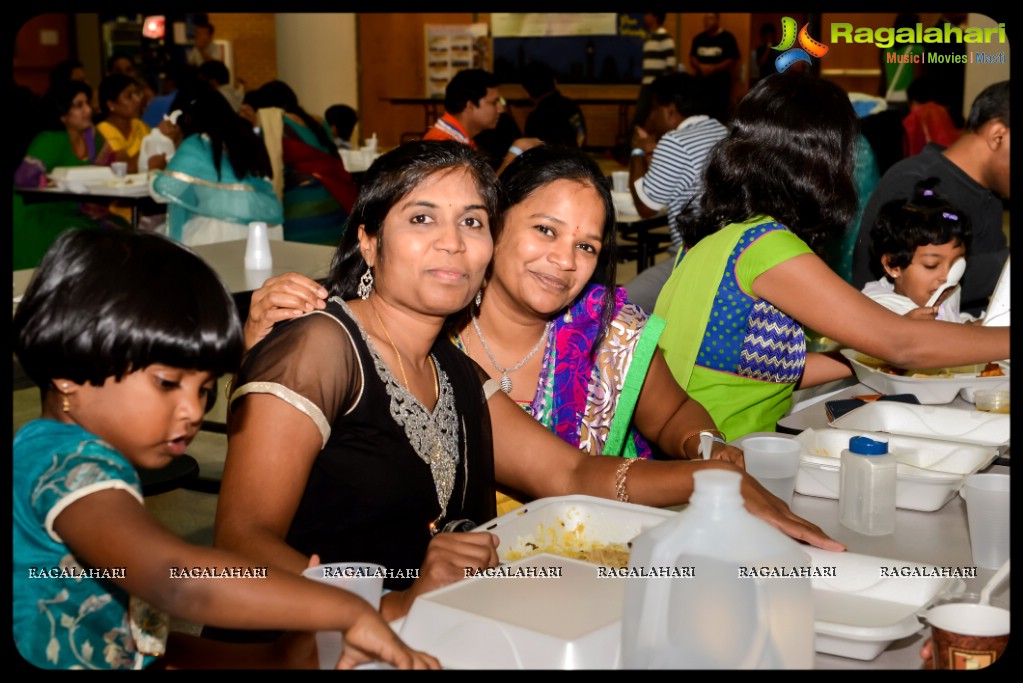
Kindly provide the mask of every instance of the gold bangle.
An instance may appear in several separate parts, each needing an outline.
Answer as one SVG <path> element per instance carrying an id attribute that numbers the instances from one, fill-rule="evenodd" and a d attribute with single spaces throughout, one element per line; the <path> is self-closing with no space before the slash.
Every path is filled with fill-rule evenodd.
<path id="1" fill-rule="evenodd" d="M 617 500 L 624 502 L 629 502 L 629 497 L 626 490 L 627 474 L 629 468 L 636 463 L 638 459 L 627 459 L 618 466 L 615 476 L 615 491 Z"/>

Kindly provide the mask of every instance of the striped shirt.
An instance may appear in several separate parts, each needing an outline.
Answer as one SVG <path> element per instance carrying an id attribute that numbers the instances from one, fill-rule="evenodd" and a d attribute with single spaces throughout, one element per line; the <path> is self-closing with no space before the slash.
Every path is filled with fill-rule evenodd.
<path id="1" fill-rule="evenodd" d="M 641 201 L 653 210 L 659 210 L 667 206 L 673 249 L 681 246 L 682 239 L 676 224 L 677 218 L 689 200 L 698 197 L 703 188 L 703 173 L 711 150 L 727 133 L 726 127 L 716 120 L 704 115 L 696 115 L 685 118 L 677 129 L 662 136 L 655 148 L 650 166 L 646 174 L 635 182 L 636 191 Z"/>
<path id="2" fill-rule="evenodd" d="M 675 71 L 677 63 L 674 43 L 665 28 L 661 27 L 645 40 L 643 46 L 643 73 L 642 84 L 646 85 L 652 83 L 655 77 Z"/>

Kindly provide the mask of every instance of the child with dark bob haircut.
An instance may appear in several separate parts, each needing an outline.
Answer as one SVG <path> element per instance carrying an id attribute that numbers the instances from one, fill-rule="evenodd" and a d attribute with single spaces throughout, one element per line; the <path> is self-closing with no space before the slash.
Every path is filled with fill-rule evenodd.
<path id="1" fill-rule="evenodd" d="M 42 415 L 19 430 L 13 442 L 13 634 L 19 653 L 35 667 L 94 669 L 197 666 L 316 666 L 313 633 L 291 634 L 272 644 L 242 646 L 202 640 L 169 630 L 167 613 L 189 620 L 234 628 L 344 631 L 346 646 L 338 666 L 349 667 L 375 657 L 402 668 L 437 668 L 435 659 L 408 649 L 369 604 L 351 593 L 272 567 L 257 567 L 240 555 L 184 542 L 162 527 L 145 509 L 136 468 L 160 468 L 184 454 L 211 403 L 215 378 L 238 368 L 243 346 L 241 326 L 232 298 L 213 271 L 194 253 L 161 236 L 110 229 L 65 231 L 46 253 L 14 316 L 14 352 L 41 392 Z M 181 568 L 242 568 L 227 578 L 196 578 Z"/>
<path id="2" fill-rule="evenodd" d="M 867 283 L 862 290 L 865 295 L 898 314 L 917 319 L 934 319 L 952 322 L 971 322 L 975 317 L 960 311 L 960 287 L 954 282 L 931 304 L 932 295 L 947 283 L 954 264 L 965 259 L 972 237 L 969 216 L 940 197 L 939 179 L 931 177 L 917 183 L 912 197 L 892 199 L 881 207 L 870 233 L 870 251 L 873 270 L 880 278 L 876 281 Z"/>

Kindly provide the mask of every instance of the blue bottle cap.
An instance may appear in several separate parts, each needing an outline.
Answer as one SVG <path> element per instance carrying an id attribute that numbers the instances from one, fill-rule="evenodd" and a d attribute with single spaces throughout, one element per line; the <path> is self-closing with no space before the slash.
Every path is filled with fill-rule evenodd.
<path id="1" fill-rule="evenodd" d="M 849 448 L 852 453 L 863 455 L 883 455 L 888 453 L 888 442 L 876 440 L 862 436 L 851 437 L 849 444 Z"/>

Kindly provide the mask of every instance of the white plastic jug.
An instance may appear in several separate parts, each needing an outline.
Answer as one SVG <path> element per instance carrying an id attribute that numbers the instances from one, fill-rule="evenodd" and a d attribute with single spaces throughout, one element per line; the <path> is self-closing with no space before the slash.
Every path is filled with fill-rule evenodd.
<path id="1" fill-rule="evenodd" d="M 814 655 L 814 624 L 811 582 L 805 569 L 811 562 L 797 542 L 745 510 L 740 492 L 741 475 L 726 470 L 707 470 L 694 474 L 695 488 L 689 506 L 678 515 L 636 537 L 632 543 L 623 615 L 622 668 L 647 669 L 729 669 L 812 668 Z"/>

